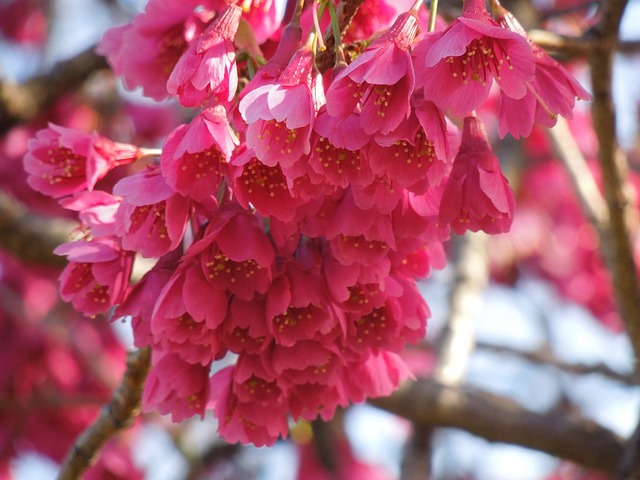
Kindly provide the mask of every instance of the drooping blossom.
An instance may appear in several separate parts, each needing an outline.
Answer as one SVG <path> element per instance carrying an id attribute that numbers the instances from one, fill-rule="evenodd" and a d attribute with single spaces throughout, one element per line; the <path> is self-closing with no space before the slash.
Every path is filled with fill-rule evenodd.
<path id="1" fill-rule="evenodd" d="M 263 79 L 264 84 L 250 91 L 240 101 L 239 110 L 243 118 L 247 123 L 246 141 L 247 147 L 253 149 L 258 159 L 269 167 L 278 164 L 284 167 L 291 165 L 310 151 L 310 138 L 314 120 L 318 110 L 324 103 L 324 93 L 321 77 L 315 68 L 311 45 L 304 45 L 293 57 L 275 81 L 269 82 Z"/>
<path id="2" fill-rule="evenodd" d="M 499 162 L 488 142 L 483 124 L 477 117 L 465 117 L 460 148 L 456 157 L 442 197 L 439 218 L 442 223 L 449 223 L 456 233 L 461 234 L 467 230 L 476 231 L 481 230 L 491 234 L 507 232 L 511 225 L 515 203 L 513 193 L 500 168 Z"/>
<path id="3" fill-rule="evenodd" d="M 428 188 L 437 186 L 450 169 L 450 162 L 445 120 L 443 113 L 431 103 L 429 111 L 425 108 L 423 117 L 430 127 L 428 134 L 423 127 L 414 109 L 408 118 L 403 119 L 397 128 L 387 135 L 377 135 L 374 141 L 370 143 L 367 153 L 370 167 L 376 175 L 385 176 L 410 191 L 423 194 Z"/>
<path id="4" fill-rule="evenodd" d="M 527 83 L 527 93 L 521 99 L 514 99 L 501 92 L 498 116 L 498 133 L 502 139 L 508 132 L 516 138 L 530 136 L 534 122 L 547 127 L 552 127 L 556 124 L 558 114 L 568 119 L 573 118 L 573 110 L 576 99 L 589 101 L 592 97 L 562 65 L 550 56 L 538 45 L 529 39 L 525 30 L 513 15 L 494 0 L 491 5 L 500 25 L 509 30 L 519 34 L 529 41 L 534 55 L 535 67 L 535 74 L 532 80 Z"/>
<path id="5" fill-rule="evenodd" d="M 210 400 L 219 423 L 219 431 L 227 441 L 233 443 L 240 442 L 244 444 L 251 443 L 257 446 L 272 446 L 278 438 L 286 436 L 288 430 L 286 402 L 269 403 L 268 408 L 257 408 L 257 402 L 249 401 L 242 401 L 239 397 L 237 390 L 248 387 L 245 382 L 235 383 L 236 366 L 231 366 L 223 369 L 214 374 L 211 379 L 211 396 Z M 253 395 L 266 402 L 265 394 L 268 388 L 275 392 L 274 386 L 269 387 L 269 378 L 265 379 L 255 376 L 252 380 L 253 388 Z"/>
<path id="6" fill-rule="evenodd" d="M 416 45 L 413 51 L 417 86 L 424 89 L 424 97 L 455 116 L 462 117 L 469 114 L 484 102 L 495 79 L 504 95 L 516 99 L 522 98 L 527 92 L 526 82 L 532 80 L 535 68 L 532 50 L 527 40 L 520 35 L 502 28 L 489 16 L 483 0 L 465 0 L 462 14 L 446 30 L 428 33 Z"/>
<path id="7" fill-rule="evenodd" d="M 202 111 L 195 117 L 189 125 L 181 125 L 167 138 L 161 156 L 161 164 L 162 172 L 167 183 L 174 191 L 198 201 L 216 195 L 224 177 L 228 172 L 228 164 L 231 154 L 238 142 L 237 137 L 229 125 L 224 108 L 219 105 Z"/>
<path id="8" fill-rule="evenodd" d="M 314 123 L 314 134 L 312 138 L 312 146 L 309 158 L 309 166 L 313 171 L 321 176 L 323 182 L 333 186 L 345 188 L 351 185 L 358 185 L 365 186 L 370 184 L 375 176 L 371 170 L 367 159 L 365 146 L 372 138 L 364 132 L 360 123 L 359 112 L 354 112 L 344 119 L 329 116 L 324 106 L 319 112 Z"/>
<path id="9" fill-rule="evenodd" d="M 135 346 L 139 348 L 150 346 L 153 342 L 150 325 L 154 307 L 160 293 L 171 277 L 177 266 L 180 256 L 180 252 L 176 250 L 160 258 L 153 268 L 144 275 L 141 280 L 135 283 L 128 288 L 123 301 L 116 309 L 113 318 L 131 321 Z"/>
<path id="10" fill-rule="evenodd" d="M 275 253 L 271 244 L 254 215 L 233 206 L 217 213 L 204 230 L 203 238 L 192 244 L 185 254 L 185 261 L 193 261 L 197 263 L 203 279 L 216 289 L 229 292 L 244 300 L 251 300 L 256 293 L 265 293 L 271 283 L 272 275 L 272 265 L 275 259 Z"/>
<path id="11" fill-rule="evenodd" d="M 24 168 L 29 174 L 27 181 L 32 188 L 54 198 L 58 198 L 85 190 L 92 190 L 98 181 L 115 167 L 135 161 L 139 155 L 139 150 L 136 146 L 116 143 L 94 132 L 88 133 L 50 123 L 48 127 L 37 132 L 36 137 L 28 142 L 28 151 L 24 158 Z"/>
<path id="12" fill-rule="evenodd" d="M 186 107 L 196 107 L 200 106 L 210 99 L 215 103 L 231 102 L 235 96 L 238 81 L 233 40 L 237 31 L 242 11 L 240 7 L 232 4 L 227 7 L 196 39 L 180 57 L 167 80 L 167 91 L 177 97 L 181 104 Z"/>
<path id="13" fill-rule="evenodd" d="M 141 86 L 145 95 L 156 100 L 168 98 L 167 81 L 178 60 L 188 47 L 206 27 L 214 16 L 216 9 L 224 6 L 223 0 L 150 0 L 145 7 L 145 11 L 135 16 L 132 23 L 110 28 L 104 35 L 98 46 L 97 52 L 106 56 L 115 73 L 123 78 L 125 86 L 131 90 Z"/>
<path id="14" fill-rule="evenodd" d="M 150 324 L 153 341 L 160 349 L 177 353 L 181 359 L 192 364 L 208 365 L 225 352 L 217 327 L 225 317 L 228 301 L 226 292 L 213 289 L 204 278 L 199 268 L 188 263 L 182 263 L 169 280 L 160 293 L 154 307 Z"/>
<path id="15" fill-rule="evenodd" d="M 94 190 L 92 191 L 81 191 L 71 196 L 60 199 L 59 202 L 65 209 L 78 212 L 78 217 L 81 223 L 83 229 L 88 229 L 92 237 L 103 237 L 116 235 L 116 214 L 122 200 L 117 196 L 113 195 L 101 190 Z"/>
<path id="16" fill-rule="evenodd" d="M 168 185 L 159 168 L 155 166 L 121 179 L 114 187 L 114 193 L 122 197 L 115 219 L 115 231 L 121 238 L 123 247 L 128 250 L 135 251 L 148 258 L 159 257 L 176 248 L 182 240 L 191 211 L 191 200 L 177 193 Z"/>
<path id="17" fill-rule="evenodd" d="M 73 304 L 75 309 L 88 315 L 103 313 L 121 302 L 130 278 L 133 262 L 133 255 L 129 252 L 123 251 L 117 240 L 109 237 L 96 239 L 72 241 L 59 246 L 54 250 L 54 254 L 67 256 L 69 262 L 60 276 L 60 292 L 62 299 Z"/>
<path id="18" fill-rule="evenodd" d="M 258 44 L 261 44 L 268 40 L 277 30 L 280 25 L 278 18 L 277 5 L 277 0 L 245 0 L 241 2 L 243 18 L 248 22 L 252 29 Z"/>
<path id="19" fill-rule="evenodd" d="M 294 197 L 288 187 L 286 177 L 279 165 L 268 166 L 258 160 L 252 150 L 248 150 L 237 156 L 232 160 L 231 173 L 235 194 L 239 202 L 246 208 L 254 207 L 262 216 L 273 216 L 285 222 L 292 221 L 296 214 L 297 207 L 301 205 L 302 201 Z"/>
<path id="20" fill-rule="evenodd" d="M 156 409 L 163 414 L 171 414 L 173 421 L 178 422 L 190 418 L 195 415 L 203 416 L 209 395 L 209 365 L 203 366 L 186 362 L 176 354 L 156 350 L 153 355 L 153 363 L 144 387 L 142 402 L 143 411 L 148 412 Z"/>
<path id="21" fill-rule="evenodd" d="M 371 135 L 377 133 L 387 134 L 395 129 L 404 118 L 408 117 L 410 110 L 409 100 L 414 88 L 415 78 L 409 48 L 415 36 L 418 24 L 414 11 L 401 14 L 394 24 L 387 32 L 377 39 L 353 62 L 336 76 L 327 90 L 327 113 L 332 117 L 347 118 L 355 109 L 360 111 L 360 123 L 365 133 Z"/>

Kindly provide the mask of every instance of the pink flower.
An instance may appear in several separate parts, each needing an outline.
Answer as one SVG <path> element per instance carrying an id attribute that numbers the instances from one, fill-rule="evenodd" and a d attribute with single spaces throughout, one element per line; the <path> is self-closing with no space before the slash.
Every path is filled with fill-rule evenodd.
<path id="1" fill-rule="evenodd" d="M 72 303 L 75 309 L 88 315 L 93 315 L 105 312 L 122 301 L 131 273 L 133 262 L 133 254 L 123 251 L 115 239 L 107 237 L 89 241 L 82 240 L 66 243 L 56 248 L 53 252 L 58 255 L 66 255 L 69 261 L 60 276 L 60 294 L 63 300 Z"/>
<path id="2" fill-rule="evenodd" d="M 355 363 L 344 369 L 344 384 L 347 391 L 348 397 L 351 402 L 362 402 L 370 397 L 376 397 L 389 396 L 403 381 L 413 377 L 407 366 L 397 354 L 384 351 L 369 355 L 363 362 Z"/>
<path id="3" fill-rule="evenodd" d="M 251 301 L 245 301 L 235 297 L 231 298 L 226 318 L 222 324 L 223 336 L 223 343 L 231 352 L 238 353 L 258 354 L 264 351 L 273 338 L 268 329 L 265 312 L 265 307 L 266 301 L 263 295 L 256 295 Z"/>
<path id="4" fill-rule="evenodd" d="M 152 345 L 152 338 L 150 324 L 155 303 L 162 289 L 168 282 L 176 268 L 179 257 L 179 252 L 172 252 L 160 259 L 152 269 L 144 275 L 142 279 L 131 286 L 128 290 L 123 301 L 117 308 L 112 318 L 116 319 L 126 317 L 130 317 L 134 338 L 134 345 L 139 348 Z"/>
<path id="5" fill-rule="evenodd" d="M 140 153 L 136 146 L 115 143 L 95 132 L 90 134 L 85 132 L 63 127 L 50 123 L 48 128 L 38 131 L 35 138 L 28 142 L 28 151 L 24 158 L 24 168 L 29 174 L 27 181 L 32 188 L 54 198 L 61 197 L 85 190 L 92 190 L 97 182 L 115 167 L 135 161 Z"/>
<path id="6" fill-rule="evenodd" d="M 297 208 L 302 203 L 300 199 L 294 198 L 287 185 L 287 179 L 279 165 L 268 166 L 260 162 L 250 149 L 232 160 L 232 176 L 234 184 L 234 191 L 239 203 L 248 209 L 252 206 L 263 216 L 273 216 L 285 222 L 291 221 L 295 216 Z"/>
<path id="7" fill-rule="evenodd" d="M 450 169 L 450 158 L 448 158 L 448 143 L 446 137 L 446 122 L 441 111 L 429 102 L 431 108 L 427 110 L 427 105 L 423 106 L 423 119 L 432 127 L 427 134 L 413 110 L 410 116 L 402 121 L 396 129 L 387 135 L 377 135 L 375 141 L 370 143 L 368 151 L 369 164 L 376 175 L 384 176 L 396 182 L 400 186 L 417 193 L 422 193 L 430 187 L 437 186 Z"/>
<path id="8" fill-rule="evenodd" d="M 199 107 L 211 98 L 214 103 L 231 102 L 235 96 L 238 81 L 233 40 L 237 31 L 242 12 L 241 8 L 235 5 L 229 5 L 199 36 L 180 57 L 167 81 L 167 90 L 178 98 L 179 102 L 186 107 Z"/>
<path id="9" fill-rule="evenodd" d="M 312 146 L 309 158 L 309 165 L 314 172 L 322 176 L 323 181 L 331 185 L 345 188 L 351 184 L 364 186 L 370 184 L 374 180 L 374 175 L 369 166 L 364 147 L 369 142 L 371 137 L 364 132 L 360 124 L 359 113 L 355 112 L 343 119 L 329 116 L 323 106 L 314 122 L 314 134 L 312 138 Z"/>
<path id="10" fill-rule="evenodd" d="M 206 227 L 203 238 L 195 243 L 187 250 L 185 259 L 190 261 L 194 260 L 200 264 L 203 278 L 217 290 L 228 291 L 244 300 L 251 300 L 256 293 L 265 293 L 270 286 L 272 275 L 272 265 L 275 259 L 275 253 L 269 240 L 259 225 L 256 217 L 237 208 L 232 208 L 220 212 Z"/>
<path id="11" fill-rule="evenodd" d="M 223 369 L 214 374 L 211 379 L 211 396 L 210 400 L 219 423 L 219 431 L 226 441 L 232 443 L 240 442 L 244 444 L 252 443 L 257 446 L 272 446 L 279 437 L 285 437 L 288 431 L 287 414 L 287 402 L 272 403 L 265 407 L 261 408 L 253 402 L 242 402 L 235 391 L 237 387 L 234 379 L 236 367 L 232 366 Z M 265 391 L 263 389 L 259 389 L 256 393 Z"/>
<path id="12" fill-rule="evenodd" d="M 489 17 L 483 0 L 466 0 L 464 4 L 462 16 L 455 20 L 446 30 L 428 34 L 415 46 L 413 54 L 415 61 L 417 85 L 424 88 L 424 98 L 432 101 L 445 111 L 450 110 L 453 115 L 463 117 L 480 106 L 486 100 L 494 78 L 504 94 L 511 98 L 520 99 L 527 93 L 526 82 L 532 79 L 535 67 L 532 50 L 528 42 L 522 36 L 504 29 Z"/>
<path id="13" fill-rule="evenodd" d="M 266 295 L 266 314 L 269 331 L 278 345 L 291 346 L 301 340 L 318 339 L 334 330 L 338 325 L 338 319 L 331 308 L 329 300 L 322 288 L 322 279 L 318 273 L 304 270 L 296 263 L 288 261 L 285 273 L 273 281 L 272 285 Z"/>
<path id="14" fill-rule="evenodd" d="M 188 196 L 197 201 L 201 201 L 208 197 L 215 196 L 221 184 L 224 177 L 228 172 L 228 163 L 232 152 L 238 142 L 236 135 L 229 126 L 224 108 L 219 106 L 205 109 L 195 117 L 189 125 L 181 125 L 168 137 L 163 148 L 161 159 L 162 172 L 169 186 L 175 191 L 184 196 Z"/>
<path id="15" fill-rule="evenodd" d="M 552 58 L 540 47 L 529 39 L 524 29 L 512 14 L 495 2 L 493 8 L 498 14 L 498 21 L 504 28 L 519 34 L 528 40 L 533 51 L 535 63 L 535 74 L 532 80 L 527 83 L 528 90 L 525 96 L 520 99 L 511 98 L 502 93 L 500 99 L 498 118 L 498 131 L 501 138 L 509 133 L 516 138 L 529 136 L 535 122 L 548 127 L 552 127 L 556 124 L 558 114 L 569 119 L 573 117 L 573 110 L 576 98 L 587 101 L 591 100 L 591 96 L 562 65 Z"/>
<path id="16" fill-rule="evenodd" d="M 100 190 L 95 190 L 90 192 L 84 191 L 77 193 L 72 196 L 61 199 L 59 203 L 66 209 L 78 212 L 78 217 L 82 224 L 82 228 L 88 228 L 93 238 L 116 235 L 116 228 L 115 221 L 116 213 L 121 203 L 121 198 Z"/>
<path id="17" fill-rule="evenodd" d="M 453 168 L 442 197 L 439 219 L 441 223 L 449 223 L 456 233 L 461 234 L 468 230 L 475 231 L 482 230 L 490 234 L 507 232 L 511 225 L 515 204 L 513 193 L 501 171 L 498 159 L 493 153 L 488 143 L 483 125 L 477 117 L 466 117 L 459 151 L 454 161 Z"/>
<path id="18" fill-rule="evenodd" d="M 202 2 L 195 0 L 151 0 L 146 4 L 145 12 L 136 15 L 132 23 L 112 28 L 105 33 L 97 49 L 98 53 L 105 55 L 117 75 L 123 77 L 126 88 L 131 89 L 142 87 L 144 94 L 156 100 L 168 98 L 167 83 L 168 78 L 182 54 L 212 19 L 214 14 L 211 8 L 220 7 L 221 1 L 208 1 L 205 8 L 196 9 Z"/>
<path id="19" fill-rule="evenodd" d="M 280 25 L 277 13 L 277 0 L 244 0 L 241 5 L 243 10 L 243 17 L 252 27 L 257 43 L 261 44 L 268 40 L 278 29 Z"/>
<path id="20" fill-rule="evenodd" d="M 176 354 L 163 352 L 155 350 L 153 356 L 153 364 L 145 384 L 142 400 L 143 412 L 149 412 L 156 409 L 162 414 L 171 414 L 173 422 L 179 422 L 197 415 L 203 416 L 208 399 L 209 391 L 209 373 L 210 365 L 199 365 L 186 362 Z"/>
<path id="21" fill-rule="evenodd" d="M 367 134 L 381 133 L 386 134 L 394 130 L 410 112 L 409 98 L 414 88 L 414 74 L 411 56 L 408 51 L 416 33 L 417 19 L 414 12 L 409 12 L 399 16 L 395 23 L 386 33 L 376 40 L 352 63 L 338 74 L 327 90 L 327 112 L 332 117 L 346 118 L 355 110 L 360 110 L 360 124 Z"/>
<path id="22" fill-rule="evenodd" d="M 159 257 L 176 248 L 182 240 L 191 210 L 191 203 L 189 199 L 175 193 L 167 184 L 161 174 L 160 169 L 156 166 L 126 177 L 119 181 L 114 188 L 114 193 L 123 197 L 116 215 L 116 233 L 121 237 L 124 248 L 138 252 L 145 258 Z"/>
<path id="23" fill-rule="evenodd" d="M 269 167 L 279 163 L 283 168 L 291 165 L 310 151 L 310 137 L 316 113 L 324 102 L 324 95 L 321 78 L 314 65 L 314 56 L 309 47 L 305 46 L 296 53 L 287 66 L 273 83 L 266 83 L 252 90 L 240 101 L 239 110 L 243 118 L 248 124 L 246 139 L 247 147 L 253 149 L 258 159 Z"/>
<path id="24" fill-rule="evenodd" d="M 225 317 L 228 300 L 226 293 L 213 289 L 203 277 L 197 266 L 183 263 L 174 273 L 160 293 L 154 307 L 150 325 L 154 343 L 164 350 L 176 353 L 185 361 L 194 364 L 207 365 L 225 352 L 218 327 Z"/>

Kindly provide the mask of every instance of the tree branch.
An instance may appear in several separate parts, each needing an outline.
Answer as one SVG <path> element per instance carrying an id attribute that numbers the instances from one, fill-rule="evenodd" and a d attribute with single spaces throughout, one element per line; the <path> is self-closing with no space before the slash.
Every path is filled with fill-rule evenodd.
<path id="1" fill-rule="evenodd" d="M 29 212 L 27 208 L 6 194 L 0 191 L 0 246 L 22 260 L 42 265 L 63 267 L 67 262 L 65 258 L 53 254 L 53 250 L 59 245 L 69 240 L 69 233 L 76 227 L 76 223 L 61 218 L 55 219 L 42 217 Z"/>
<path id="2" fill-rule="evenodd" d="M 18 84 L 6 82 L 0 84 L 0 136 L 17 124 L 34 119 L 39 113 L 52 104 L 64 93 L 75 89 L 82 85 L 89 75 L 97 70 L 108 67 L 104 57 L 97 55 L 92 47 L 74 57 L 55 66 L 49 73 L 35 77 L 22 84 Z"/>
<path id="3" fill-rule="evenodd" d="M 612 99 L 612 64 L 617 43 L 619 24 L 627 0 L 613 0 L 604 4 L 602 20 L 595 32 L 597 39 L 590 59 L 593 96 L 592 113 L 594 126 L 599 144 L 599 159 L 603 180 L 603 186 L 610 219 L 610 235 L 601 242 L 604 257 L 612 276 L 612 281 L 619 310 L 635 352 L 636 360 L 640 357 L 640 290 L 633 252 L 632 241 L 636 230 L 637 213 L 631 187 L 628 182 L 628 166 L 626 157 L 619 147 L 616 138 L 615 111 Z"/>
<path id="4" fill-rule="evenodd" d="M 530 351 L 524 351 L 505 346 L 495 345 L 483 342 L 479 342 L 477 346 L 479 350 L 485 350 L 499 354 L 509 355 L 515 357 L 540 365 L 547 365 L 567 373 L 575 375 L 600 375 L 610 380 L 620 382 L 630 386 L 635 386 L 640 384 L 640 373 L 624 374 L 619 372 L 602 363 L 590 364 L 573 363 L 565 362 L 559 359 L 547 348 Z"/>
<path id="5" fill-rule="evenodd" d="M 433 377 L 448 385 L 458 385 L 463 381 L 469 359 L 475 346 L 475 322 L 481 301 L 481 295 L 487 284 L 489 274 L 488 269 L 487 246 L 488 238 L 483 232 L 475 233 L 469 232 L 463 236 L 455 239 L 458 257 L 455 261 L 456 267 L 456 274 L 449 302 L 449 315 L 439 347 L 438 362 Z"/>
<path id="6" fill-rule="evenodd" d="M 57 480 L 76 480 L 93 462 L 102 446 L 118 431 L 127 428 L 138 413 L 144 384 L 150 365 L 150 351 L 148 347 L 129 353 L 127 360 L 127 368 L 122 381 L 109 403 L 103 406 L 101 413 L 97 420 L 79 436 L 63 462 Z"/>
<path id="7" fill-rule="evenodd" d="M 514 401 L 475 389 L 446 386 L 431 379 L 422 379 L 413 383 L 407 383 L 389 397 L 370 400 L 372 404 L 410 420 L 422 426 L 459 428 L 490 441 L 515 444 L 567 459 L 585 466 L 612 472 L 621 458 L 623 441 L 618 435 L 588 419 L 571 417 L 555 413 L 540 414 L 527 410 Z"/>
<path id="8" fill-rule="evenodd" d="M 342 0 L 340 3 L 336 12 L 338 19 L 341 35 L 344 36 L 353 18 L 364 1 L 365 0 Z M 332 28 L 329 25 L 323 38 L 327 50 L 319 52 L 316 58 L 316 65 L 320 71 L 324 71 L 331 67 L 335 62 L 334 54 L 336 46 Z"/>
<path id="9" fill-rule="evenodd" d="M 601 239 L 605 239 L 610 235 L 609 214 L 607 205 L 596 183 L 592 173 L 569 128 L 567 121 L 562 117 L 558 117 L 556 126 L 547 130 L 548 135 L 552 141 L 556 155 L 564 165 L 569 175 L 582 208 L 589 221 L 594 225 Z"/>

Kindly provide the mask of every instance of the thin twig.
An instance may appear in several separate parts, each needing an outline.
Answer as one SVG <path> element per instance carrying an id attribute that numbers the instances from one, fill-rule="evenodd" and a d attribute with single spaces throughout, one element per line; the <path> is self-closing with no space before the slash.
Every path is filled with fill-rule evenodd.
<path id="1" fill-rule="evenodd" d="M 608 208 L 584 156 L 579 148 L 566 120 L 562 117 L 558 117 L 557 124 L 552 128 L 547 130 L 558 158 L 564 165 L 569 175 L 583 210 L 588 219 L 598 231 L 602 239 L 609 236 L 609 217 Z"/>
<path id="2" fill-rule="evenodd" d="M 515 357 L 537 364 L 547 365 L 567 373 L 575 375 L 600 375 L 608 379 L 623 383 L 632 386 L 640 385 L 640 375 L 636 373 L 628 374 L 621 373 L 602 363 L 591 364 L 573 363 L 563 361 L 556 357 L 549 349 L 545 348 L 529 351 L 524 351 L 505 346 L 496 345 L 484 342 L 479 342 L 476 347 L 480 350 L 487 350 L 496 353 L 509 355 Z"/>
<path id="3" fill-rule="evenodd" d="M 150 365 L 151 350 L 147 347 L 130 353 L 127 358 L 127 368 L 121 383 L 108 404 L 104 405 L 98 419 L 79 436 L 63 462 L 57 480 L 74 480 L 79 479 L 82 473 L 92 464 L 102 446 L 118 431 L 127 428 L 131 423 L 139 411 L 143 387 Z"/>

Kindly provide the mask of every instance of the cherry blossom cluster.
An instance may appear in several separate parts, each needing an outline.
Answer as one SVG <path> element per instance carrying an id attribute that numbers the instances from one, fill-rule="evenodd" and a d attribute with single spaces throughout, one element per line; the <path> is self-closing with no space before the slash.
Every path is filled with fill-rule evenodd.
<path id="1" fill-rule="evenodd" d="M 236 5 L 222 0 L 152 0 L 130 24 L 108 30 L 99 48 L 126 84 L 157 100 L 172 98 L 193 112 L 189 123 L 178 126 L 167 138 L 157 160 L 144 149 L 51 124 L 31 141 L 25 163 L 30 185 L 78 214 L 83 226 L 79 238 L 56 249 L 70 261 L 60 277 L 62 297 L 84 314 L 132 318 L 136 347 L 151 346 L 153 362 L 142 401 L 146 410 L 158 409 L 178 422 L 212 408 L 224 439 L 267 446 L 287 434 L 289 420 L 331 418 L 337 407 L 390 393 L 411 374 L 398 353 L 424 337 L 429 310 L 415 283 L 445 263 L 443 244 L 453 231 L 507 232 L 513 220 L 514 197 L 475 110 L 484 104 L 493 86 L 499 90 L 499 134 L 528 135 L 535 122 L 551 127 L 558 115 L 570 116 L 576 99 L 589 99 L 589 95 L 560 65 L 529 40 L 514 18 L 496 3 L 493 19 L 482 0 L 466 0 L 461 18 L 432 32 L 420 24 L 422 1 L 400 13 L 381 0 L 364 2 L 379 16 L 354 19 L 357 32 L 383 28 L 349 64 L 338 47 L 335 67 L 320 73 L 316 60 L 323 43 L 318 27 L 303 28 L 307 14 L 318 24 L 318 1 L 303 13 L 301 1 L 281 28 L 273 0 L 255 0 Z M 155 265 L 136 283 L 130 277 L 137 257 L 156 259 Z M 113 188 L 101 188 L 101 181 L 115 170 L 124 172 Z"/>

